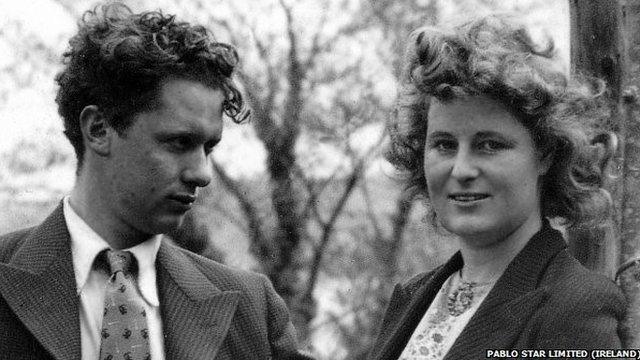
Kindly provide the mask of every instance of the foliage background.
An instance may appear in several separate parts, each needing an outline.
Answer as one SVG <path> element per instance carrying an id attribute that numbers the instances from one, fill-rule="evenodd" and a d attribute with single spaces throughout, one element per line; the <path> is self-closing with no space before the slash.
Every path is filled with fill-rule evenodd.
<path id="1" fill-rule="evenodd" d="M 385 142 L 385 123 L 391 115 L 405 37 L 417 26 L 445 24 L 489 11 L 519 11 L 535 27 L 553 37 L 568 67 L 568 3 L 560 1 L 422 0 L 334 0 L 322 2 L 306 0 L 260 0 L 233 1 L 175 0 L 148 1 L 126 1 L 135 11 L 160 8 L 185 20 L 207 24 L 218 40 L 236 44 L 244 61 L 239 78 L 254 110 L 253 123 L 240 126 L 227 122 L 222 142 L 214 152 L 214 166 L 217 176 L 182 231 L 172 235 L 186 246 L 203 245 L 196 249 L 233 266 L 267 273 L 289 305 L 304 344 L 320 359 L 363 359 L 394 284 L 446 260 L 455 249 L 455 242 L 430 228 L 425 203 L 404 199 L 392 168 L 381 157 Z M 63 136 L 55 104 L 54 74 L 60 69 L 59 60 L 82 12 L 96 5 L 93 1 L 50 0 L 0 1 L 0 120 L 3 130 L 0 143 L 0 233 L 39 223 L 73 186 L 75 163 L 73 152 Z"/>

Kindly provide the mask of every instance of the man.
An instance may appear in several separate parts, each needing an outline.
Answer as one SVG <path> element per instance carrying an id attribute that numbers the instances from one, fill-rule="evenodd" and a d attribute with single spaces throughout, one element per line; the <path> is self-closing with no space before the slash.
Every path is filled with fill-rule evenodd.
<path id="1" fill-rule="evenodd" d="M 77 180 L 72 192 L 41 225 L 0 237 L 0 358 L 57 359 L 309 359 L 296 350 L 294 330 L 284 303 L 265 276 L 234 270 L 167 243 L 160 235 L 178 227 L 196 199 L 197 190 L 211 181 L 209 154 L 222 136 L 222 113 L 239 122 L 247 116 L 241 95 L 231 79 L 238 55 L 231 46 L 213 41 L 207 31 L 158 12 L 134 14 L 124 5 L 113 3 L 85 13 L 78 33 L 70 41 L 70 49 L 64 54 L 65 66 L 56 79 L 60 87 L 56 98 L 68 138 L 73 146 L 78 159 Z"/>

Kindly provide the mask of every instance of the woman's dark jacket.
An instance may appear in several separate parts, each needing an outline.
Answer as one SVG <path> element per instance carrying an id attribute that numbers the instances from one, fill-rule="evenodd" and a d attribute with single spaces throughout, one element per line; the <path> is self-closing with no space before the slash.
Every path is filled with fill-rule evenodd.
<path id="1" fill-rule="evenodd" d="M 608 349 L 621 347 L 621 337 L 618 328 L 626 309 L 626 301 L 620 290 L 611 280 L 589 271 L 568 253 L 562 234 L 552 229 L 545 220 L 542 230 L 533 236 L 523 249 L 508 266 L 446 355 L 444 359 L 484 359 L 488 350 L 516 349 Z M 370 360 L 394 360 L 399 357 L 418 324 L 445 280 L 464 265 L 459 251 L 445 264 L 430 272 L 418 275 L 406 283 L 397 285 L 393 293 L 378 336 L 369 355 Z"/>

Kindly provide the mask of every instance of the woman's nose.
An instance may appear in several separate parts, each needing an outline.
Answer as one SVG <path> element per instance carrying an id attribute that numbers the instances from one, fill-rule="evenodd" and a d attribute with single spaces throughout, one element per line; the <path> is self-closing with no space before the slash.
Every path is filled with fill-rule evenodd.
<path id="1" fill-rule="evenodd" d="M 475 178 L 479 175 L 480 171 L 479 171 L 477 162 L 472 155 L 467 149 L 461 148 L 456 155 L 451 173 L 452 177 L 461 182 L 466 182 Z"/>

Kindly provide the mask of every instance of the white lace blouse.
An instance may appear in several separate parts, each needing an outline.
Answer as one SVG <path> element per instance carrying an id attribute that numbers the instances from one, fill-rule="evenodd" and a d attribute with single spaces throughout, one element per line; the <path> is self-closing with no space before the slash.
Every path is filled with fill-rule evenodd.
<path id="1" fill-rule="evenodd" d="M 399 359 L 400 360 L 428 360 L 443 359 L 446 354 L 483 301 L 495 282 L 476 284 L 472 287 L 473 297 L 467 306 L 460 306 L 469 298 L 464 296 L 470 293 L 459 289 L 469 285 L 461 280 L 459 272 L 456 272 L 446 280 L 413 333 Z M 456 297 L 459 301 L 453 301 Z"/>

